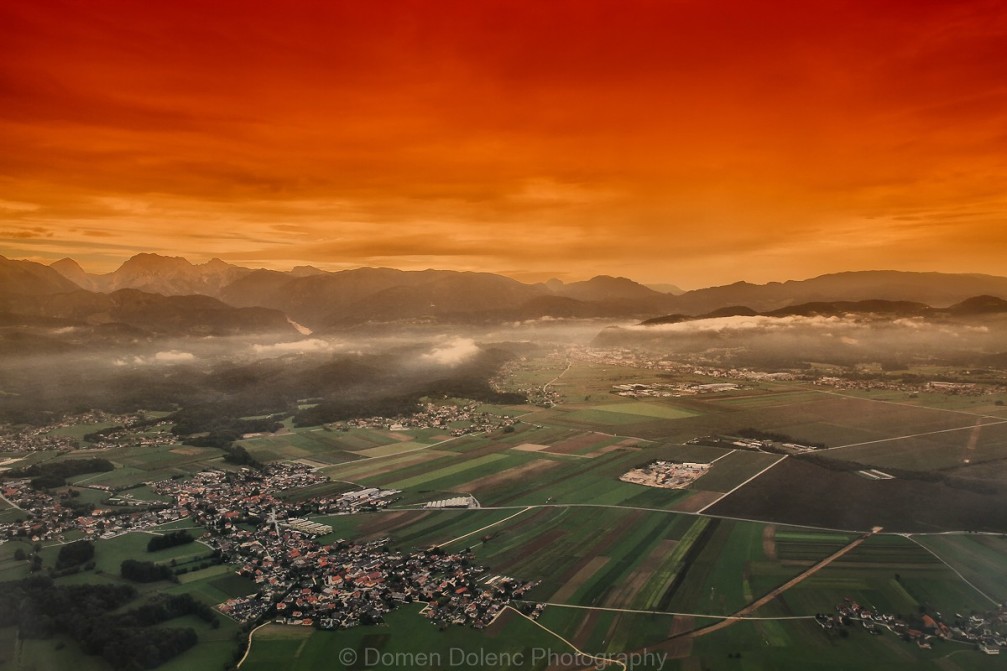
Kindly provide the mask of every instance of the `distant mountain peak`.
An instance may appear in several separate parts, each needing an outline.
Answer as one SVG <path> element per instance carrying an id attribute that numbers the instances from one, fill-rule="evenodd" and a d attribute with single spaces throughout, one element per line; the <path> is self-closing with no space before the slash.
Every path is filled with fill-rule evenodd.
<path id="1" fill-rule="evenodd" d="M 69 257 L 65 257 L 50 264 L 50 267 L 64 277 L 83 289 L 92 290 L 96 289 L 96 282 L 94 277 L 85 272 L 78 262 Z"/>
<path id="2" fill-rule="evenodd" d="M 289 271 L 289 275 L 296 277 L 303 277 L 326 274 L 326 272 L 313 266 L 307 265 L 300 265 L 293 268 Z"/>
<path id="3" fill-rule="evenodd" d="M 59 267 L 66 268 L 73 268 L 78 269 L 83 273 L 83 269 L 77 261 L 69 257 L 65 257 L 49 264 L 49 266 L 55 268 Z"/>

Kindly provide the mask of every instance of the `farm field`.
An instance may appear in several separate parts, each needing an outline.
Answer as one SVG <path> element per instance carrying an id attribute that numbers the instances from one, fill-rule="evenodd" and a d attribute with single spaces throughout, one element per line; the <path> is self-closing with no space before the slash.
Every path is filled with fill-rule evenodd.
<path id="1" fill-rule="evenodd" d="M 982 530 L 987 531 L 1007 530 L 1007 509 L 1002 504 L 1002 494 L 997 491 L 972 490 L 951 486 L 939 480 L 912 479 L 868 480 L 850 471 L 827 468 L 796 456 L 784 460 L 742 489 L 719 502 L 706 512 L 718 515 L 737 516 L 802 525 L 862 530 L 881 525 L 890 531 Z M 920 505 L 920 502 L 937 502 L 941 505 Z"/>
<path id="2" fill-rule="evenodd" d="M 923 651 L 887 633 L 876 638 L 854 628 L 847 637 L 826 633 L 809 618 L 849 599 L 903 616 L 924 609 L 970 613 L 1007 599 L 1007 511 L 1002 504 L 1007 432 L 989 399 L 934 398 L 905 400 L 897 394 L 833 393 L 797 383 L 756 383 L 728 393 L 634 400 L 611 395 L 612 384 L 669 381 L 648 370 L 545 359 L 519 372 L 524 384 L 551 384 L 568 402 L 552 408 L 484 406 L 485 411 L 518 417 L 508 429 L 449 438 L 441 428 L 401 431 L 307 427 L 241 440 L 251 455 L 264 461 L 298 461 L 331 478 L 328 482 L 282 493 L 281 499 L 295 502 L 369 486 L 402 490 L 388 509 L 353 515 L 310 515 L 334 530 L 318 541 L 390 539 L 392 549 L 469 548 L 489 572 L 538 582 L 525 598 L 548 604 L 537 624 L 509 611 L 484 631 L 452 626 L 441 632 L 421 615 L 418 603 L 395 610 L 383 624 L 333 632 L 269 625 L 258 632 L 242 669 L 325 667 L 343 650 L 380 657 L 380 664 L 347 664 L 346 668 L 447 668 L 451 651 L 510 654 L 498 664 L 474 664 L 470 668 L 572 668 L 529 659 L 533 649 L 571 654 L 570 643 L 589 653 L 615 655 L 647 649 L 670 657 L 638 659 L 633 669 L 938 669 L 948 671 L 994 668 L 985 655 L 961 646 Z M 119 581 L 119 564 L 128 557 L 188 567 L 177 582 L 139 586 L 142 600 L 157 592 L 190 593 L 210 605 L 255 592 L 257 585 L 228 566 L 208 563 L 209 548 L 196 543 L 147 554 L 148 533 L 132 533 L 96 543 L 95 570 L 57 579 L 67 584 Z M 227 466 L 219 449 L 174 446 L 103 450 L 116 471 L 72 477 L 79 502 L 105 507 L 108 494 L 87 485 L 126 487 L 139 500 L 159 500 L 142 482 Z M 786 434 L 797 441 L 820 442 L 839 448 L 804 457 L 684 443 L 708 435 L 734 435 L 746 427 Z M 234 660 L 236 624 L 226 618 L 219 630 L 200 630 L 201 644 L 161 669 L 222 668 Z M 684 490 L 652 488 L 620 481 L 619 475 L 657 460 L 712 464 L 709 470 Z M 883 531 L 759 608 L 756 619 L 696 637 L 683 635 L 737 612 L 853 542 L 875 525 Z M 54 643 L 25 645 L 17 670 L 55 668 L 76 651 L 71 641 L 56 651 Z M 27 576 L 27 562 L 12 559 L 16 550 L 32 551 L 28 539 L 0 544 L 0 581 Z M 872 481 L 855 473 L 864 466 L 936 475 Z M 472 494 L 479 509 L 422 509 L 425 502 Z M 59 545 L 42 549 L 44 565 L 53 565 Z M 154 531 L 192 527 L 185 519 Z M 9 644 L 0 630 L 0 660 Z M 425 653 L 427 663 L 414 664 L 416 652 Z"/>

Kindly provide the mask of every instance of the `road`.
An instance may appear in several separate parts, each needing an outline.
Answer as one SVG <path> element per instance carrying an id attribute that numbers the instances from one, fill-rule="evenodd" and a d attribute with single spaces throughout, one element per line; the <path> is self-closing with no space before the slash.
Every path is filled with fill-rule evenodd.
<path id="1" fill-rule="evenodd" d="M 24 510 L 12 502 L 1 494 L 0 495 L 0 501 L 2 501 L 14 509 L 24 511 Z"/>

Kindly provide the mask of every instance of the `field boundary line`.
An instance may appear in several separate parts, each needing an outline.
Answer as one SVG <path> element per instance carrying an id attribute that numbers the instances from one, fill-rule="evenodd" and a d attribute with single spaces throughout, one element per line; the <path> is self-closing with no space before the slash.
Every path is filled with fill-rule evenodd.
<path id="1" fill-rule="evenodd" d="M 737 449 L 731 449 L 731 450 L 724 454 L 709 462 L 710 466 L 711 465 L 724 458 L 729 456 L 734 453 L 737 452 Z"/>
<path id="2" fill-rule="evenodd" d="M 442 547 L 458 541 L 510 520 L 526 512 L 532 508 L 530 507 L 525 507 L 512 515 L 460 536 L 436 545 L 435 547 Z M 484 510 L 481 508 L 477 508 L 476 510 Z"/>
<path id="3" fill-rule="evenodd" d="M 814 619 L 814 615 L 772 617 L 768 616 L 752 616 L 720 615 L 693 613 L 614 608 L 610 607 L 589 606 L 541 601 L 528 603 L 542 603 L 547 606 L 562 608 L 580 609 L 635 614 L 677 616 L 724 620 L 742 620 L 765 621 Z"/>
<path id="4" fill-rule="evenodd" d="M 965 415 L 973 417 L 977 417 L 1001 420 L 1004 417 L 954 409 L 932 407 L 883 399 L 867 398 L 821 389 L 811 389 L 817 393 L 836 396 L 842 398 L 894 405 L 904 407 Z"/>
<path id="5" fill-rule="evenodd" d="M 968 426 L 937 430 L 933 431 L 892 437 L 842 445 L 819 449 L 814 452 L 818 453 L 853 447 L 863 446 L 887 442 L 902 440 L 939 434 L 943 433 L 956 432 L 976 429 L 976 424 Z M 1007 420 L 1000 420 L 1000 421 L 984 423 L 978 426 L 985 427 L 1007 424 Z"/>
<path id="6" fill-rule="evenodd" d="M 551 504 L 540 504 L 493 506 L 483 506 L 479 508 L 435 508 L 425 509 L 411 506 L 407 507 L 389 507 L 376 510 L 369 514 L 391 513 L 407 511 L 420 512 L 438 512 L 449 511 L 460 512 L 480 510 L 505 510 L 553 508 L 557 509 L 580 508 L 596 508 L 643 512 L 719 519 L 760 524 L 769 524 L 801 530 L 812 530 L 855 535 L 865 533 L 865 529 L 846 529 L 772 520 L 758 519 L 698 512 L 636 506 L 626 506 L 614 504 L 568 503 L 553 503 Z M 948 531 L 943 533 L 966 533 L 963 531 Z M 314 517 L 323 517 L 321 514 Z M 884 532 L 890 534 L 896 532 Z"/>
<path id="7" fill-rule="evenodd" d="M 458 439 L 464 436 L 452 436 L 443 440 L 404 451 L 392 453 L 385 455 L 366 456 L 360 455 L 363 458 L 328 466 L 326 468 L 333 466 L 353 465 L 361 463 L 365 461 L 381 459 L 400 456 L 430 449 Z M 463 434 L 466 435 L 478 435 L 476 434 Z M 394 445 L 394 442 L 389 445 Z"/>
<path id="8" fill-rule="evenodd" d="M 578 655 L 595 660 L 606 666 L 613 664 L 620 666 L 624 671 L 628 671 L 627 664 L 615 658 L 608 658 L 603 656 L 585 652 L 581 650 L 571 642 L 562 636 L 535 620 L 522 613 L 518 610 L 509 605 L 504 608 L 509 608 L 522 617 L 536 625 L 552 635 L 574 650 Z"/>
<path id="9" fill-rule="evenodd" d="M 912 534 L 901 534 L 906 538 L 925 550 L 958 576 L 964 582 L 979 594 L 995 605 L 1000 603 L 991 597 L 967 579 L 954 567 L 945 560 L 933 550 L 915 539 Z"/>
<path id="10" fill-rule="evenodd" d="M 782 457 L 735 487 L 705 506 L 696 511 L 696 514 L 701 514 L 708 509 L 713 506 L 759 477 L 786 459 L 790 455 L 783 455 Z"/>

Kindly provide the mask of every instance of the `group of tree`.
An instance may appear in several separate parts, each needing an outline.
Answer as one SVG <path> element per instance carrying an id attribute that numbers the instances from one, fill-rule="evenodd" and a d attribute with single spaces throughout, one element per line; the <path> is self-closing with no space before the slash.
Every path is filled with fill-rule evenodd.
<path id="1" fill-rule="evenodd" d="M 67 459 L 40 463 L 11 471 L 7 474 L 12 477 L 30 477 L 32 489 L 49 489 L 64 486 L 68 477 L 91 473 L 108 472 L 114 470 L 114 465 L 106 459 L 96 458 L 89 458 L 85 459 Z"/>
<path id="2" fill-rule="evenodd" d="M 61 570 L 78 566 L 92 560 L 95 554 L 94 544 L 88 540 L 79 540 L 61 546 L 57 557 L 55 566 L 56 570 Z"/>
<path id="3" fill-rule="evenodd" d="M 419 411 L 423 398 L 462 398 L 491 403 L 510 404 L 523 403 L 528 400 L 523 395 L 507 392 L 499 392 L 491 388 L 485 377 L 458 377 L 430 381 L 408 393 L 367 398 L 358 396 L 329 398 L 311 407 L 303 409 L 296 413 L 293 419 L 295 426 L 310 426 L 364 417 L 395 417 L 409 415 Z"/>
<path id="4" fill-rule="evenodd" d="M 142 561 L 131 559 L 125 559 L 120 566 L 120 573 L 123 578 L 131 581 L 143 583 L 154 582 L 160 580 L 172 580 L 176 578 L 174 572 L 170 567 L 156 564 L 150 561 Z"/>
<path id="5" fill-rule="evenodd" d="M 179 530 L 167 533 L 163 535 L 154 536 L 148 541 L 147 548 L 147 552 L 153 552 L 190 543 L 192 543 L 195 539 L 187 530 Z"/>
<path id="6" fill-rule="evenodd" d="M 172 596 L 124 613 L 111 614 L 136 598 L 137 592 L 131 586 L 104 584 L 78 585 L 55 585 L 50 578 L 32 577 L 19 581 L 0 584 L 0 627 L 18 626 L 18 636 L 24 639 L 44 639 L 63 634 L 73 638 L 85 654 L 102 656 L 115 670 L 154 668 L 198 643 L 197 633 L 191 628 L 171 628 L 152 626 L 183 615 L 194 614 L 212 624 L 215 615 L 189 595 Z"/>
<path id="7" fill-rule="evenodd" d="M 819 442 L 813 442 L 797 439 L 782 433 L 762 430 L 748 427 L 737 431 L 738 436 L 754 440 L 760 440 L 771 441 L 781 443 L 789 443 L 802 445 L 819 449 L 825 448 L 827 444 Z"/>

